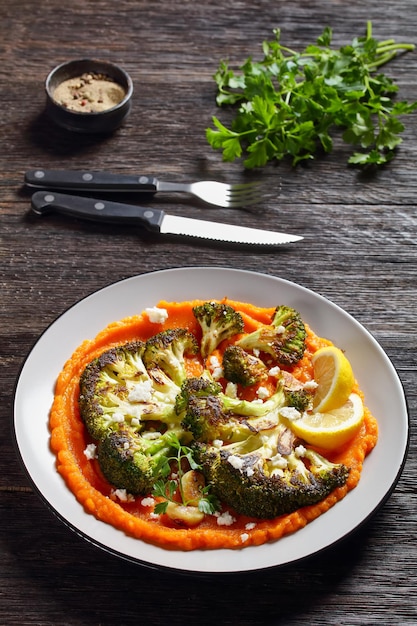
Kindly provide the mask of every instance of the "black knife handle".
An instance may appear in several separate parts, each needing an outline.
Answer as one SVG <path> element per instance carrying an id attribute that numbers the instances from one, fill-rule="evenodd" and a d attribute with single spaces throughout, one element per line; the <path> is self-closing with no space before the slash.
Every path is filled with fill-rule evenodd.
<path id="1" fill-rule="evenodd" d="M 45 189 L 51 189 L 75 191 L 96 191 L 119 192 L 144 192 L 153 193 L 157 191 L 157 180 L 155 177 L 143 175 L 128 175 L 91 171 L 48 170 L 36 169 L 25 172 L 24 181 L 27 186 Z"/>
<path id="2" fill-rule="evenodd" d="M 56 212 L 80 219 L 119 224 L 133 224 L 144 227 L 149 230 L 159 232 L 164 216 L 164 212 L 153 208 L 146 208 L 128 204 L 112 202 L 101 199 L 88 198 L 57 193 L 53 191 L 36 191 L 31 198 L 32 211 L 40 215 Z"/>

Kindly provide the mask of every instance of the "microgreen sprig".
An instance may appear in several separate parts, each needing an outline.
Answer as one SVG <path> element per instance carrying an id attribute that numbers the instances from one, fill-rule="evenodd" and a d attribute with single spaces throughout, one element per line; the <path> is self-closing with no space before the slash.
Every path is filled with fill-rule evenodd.
<path id="1" fill-rule="evenodd" d="M 193 470 L 198 470 L 202 467 L 194 460 L 193 450 L 189 447 L 182 444 L 175 433 L 169 441 L 176 453 L 171 456 L 164 459 L 164 465 L 161 472 L 162 477 L 155 482 L 152 494 L 155 497 L 163 498 L 163 500 L 155 505 L 154 510 L 156 514 L 165 514 L 169 502 L 179 503 L 185 506 L 189 504 L 185 498 L 182 486 L 182 477 L 184 474 L 184 461 L 188 464 L 189 468 Z M 198 502 L 198 507 L 200 511 L 206 514 L 213 514 L 218 510 L 219 506 L 217 498 L 209 493 L 211 486 L 205 486 L 201 491 L 201 497 Z M 171 466 L 175 464 L 176 472 L 175 478 L 169 478 L 170 474 L 172 477 Z M 178 492 L 179 500 L 176 498 Z"/>
<path id="2" fill-rule="evenodd" d="M 358 38 L 337 50 L 331 48 L 332 30 L 327 26 L 315 44 L 307 46 L 303 52 L 297 52 L 281 44 L 279 29 L 274 30 L 275 39 L 262 44 L 263 58 L 259 63 L 248 58 L 237 73 L 232 70 L 226 61 L 221 61 L 214 77 L 218 90 L 216 101 L 219 106 L 231 105 L 237 109 L 229 129 L 216 115 L 213 119 L 214 128 L 207 128 L 206 137 L 212 148 L 222 150 L 224 161 L 232 161 L 243 156 L 245 168 L 261 167 L 270 161 L 290 157 L 294 166 L 305 159 L 313 159 L 320 148 L 326 152 L 331 152 L 333 148 L 332 134 L 335 128 L 340 128 L 344 142 L 354 145 L 355 151 L 348 162 L 355 165 L 382 165 L 393 158 L 395 149 L 402 141 L 400 135 L 405 128 L 399 117 L 417 109 L 417 102 L 392 101 L 399 88 L 388 76 L 376 73 L 378 68 L 395 58 L 399 53 L 414 50 L 414 44 L 397 43 L 392 39 L 379 42 L 372 36 L 372 23 L 368 22 L 365 36 Z"/>

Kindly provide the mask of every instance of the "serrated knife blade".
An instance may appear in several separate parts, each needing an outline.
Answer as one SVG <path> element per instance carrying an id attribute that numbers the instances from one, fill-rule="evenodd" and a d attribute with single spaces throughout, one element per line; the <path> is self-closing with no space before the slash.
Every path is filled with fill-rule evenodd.
<path id="1" fill-rule="evenodd" d="M 34 193 L 31 200 L 32 210 L 40 215 L 52 212 L 56 212 L 80 219 L 119 224 L 133 224 L 161 234 L 197 238 L 216 241 L 259 246 L 276 246 L 301 241 L 303 237 L 289 234 L 185 217 L 171 215 L 161 210 L 105 200 L 59 193 L 52 191 L 40 191 Z"/>

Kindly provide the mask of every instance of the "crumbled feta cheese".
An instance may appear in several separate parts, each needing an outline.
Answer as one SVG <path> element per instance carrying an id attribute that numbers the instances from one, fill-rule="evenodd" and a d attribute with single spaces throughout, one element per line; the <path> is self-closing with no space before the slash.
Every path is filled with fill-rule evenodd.
<path id="1" fill-rule="evenodd" d="M 84 451 L 84 454 L 88 461 L 96 458 L 96 445 L 92 443 L 90 444 L 88 444 Z"/>
<path id="2" fill-rule="evenodd" d="M 296 456 L 299 457 L 303 457 L 305 454 L 307 450 L 306 449 L 303 445 L 299 444 L 294 450 Z"/>
<path id="3" fill-rule="evenodd" d="M 159 438 L 160 436 L 161 438 L 161 433 L 158 431 L 146 431 L 148 432 L 144 432 L 141 436 L 145 439 L 150 440 L 154 440 Z"/>
<path id="4" fill-rule="evenodd" d="M 248 467 L 245 472 L 248 477 L 252 477 L 254 475 L 254 471 L 252 467 Z"/>
<path id="5" fill-rule="evenodd" d="M 212 355 L 209 360 L 209 367 L 213 369 L 221 366 L 221 364 L 219 360 L 216 356 Z"/>
<path id="6" fill-rule="evenodd" d="M 223 445 L 223 441 L 219 439 L 214 439 L 212 443 L 214 447 L 219 448 L 221 448 Z"/>
<path id="7" fill-rule="evenodd" d="M 146 497 L 141 500 L 141 505 L 145 507 L 153 507 L 155 503 L 155 502 L 154 498 L 150 497 Z"/>
<path id="8" fill-rule="evenodd" d="M 222 526 L 229 526 L 236 522 L 236 519 L 227 511 L 221 514 L 217 513 L 214 514 L 217 518 L 217 525 Z"/>
<path id="9" fill-rule="evenodd" d="M 120 423 L 124 422 L 125 418 L 124 414 L 120 411 L 115 411 L 112 416 L 112 421 L 116 423 Z"/>
<path id="10" fill-rule="evenodd" d="M 318 387 L 318 383 L 314 380 L 311 380 L 304 383 L 303 388 L 306 390 L 314 390 Z"/>
<path id="11" fill-rule="evenodd" d="M 300 418 L 301 417 L 301 413 L 294 407 L 282 407 L 279 411 L 279 412 L 281 416 L 290 420 L 296 420 Z"/>
<path id="12" fill-rule="evenodd" d="M 134 496 L 130 494 L 127 493 L 126 489 L 116 489 L 111 492 L 111 495 L 118 499 L 122 502 L 130 502 L 134 501 Z"/>
<path id="13" fill-rule="evenodd" d="M 253 400 L 252 403 L 255 404 L 263 404 L 263 400 L 258 398 L 258 399 Z"/>
<path id="14" fill-rule="evenodd" d="M 286 332 L 286 328 L 282 325 L 280 325 L 276 327 L 276 330 L 278 334 L 284 334 Z"/>
<path id="15" fill-rule="evenodd" d="M 254 350 L 253 348 L 253 353 L 255 356 L 259 357 L 260 353 L 260 350 L 255 348 Z"/>
<path id="16" fill-rule="evenodd" d="M 138 418 L 132 418 L 131 421 L 131 425 L 134 426 L 139 426 L 140 424 L 140 422 Z"/>
<path id="17" fill-rule="evenodd" d="M 123 445 L 123 449 L 126 450 L 128 450 L 130 446 L 129 442 L 127 441 L 125 441 Z"/>
<path id="18" fill-rule="evenodd" d="M 265 399 L 269 397 L 269 391 L 267 388 L 260 386 L 257 390 L 257 394 L 258 398 L 263 399 Z"/>
<path id="19" fill-rule="evenodd" d="M 153 390 L 152 384 L 150 380 L 146 380 L 136 384 L 130 391 L 128 395 L 128 400 L 131 402 L 150 402 L 152 398 Z"/>
<path id="20" fill-rule="evenodd" d="M 242 470 L 244 464 L 244 460 L 242 458 L 235 455 L 230 455 L 227 459 L 227 460 L 235 469 Z"/>
<path id="21" fill-rule="evenodd" d="M 249 539 L 249 535 L 246 533 L 242 533 L 241 535 L 241 539 L 242 543 L 244 543 Z"/>
<path id="22" fill-rule="evenodd" d="M 222 367 L 218 367 L 212 370 L 212 376 L 215 381 L 217 381 L 223 377 L 223 369 Z"/>
<path id="23" fill-rule="evenodd" d="M 219 360 L 216 356 L 211 356 L 208 362 L 208 365 L 211 372 L 214 380 L 218 380 L 223 377 L 223 369 Z"/>
<path id="24" fill-rule="evenodd" d="M 288 460 L 283 457 L 279 454 L 278 454 L 269 460 L 274 468 L 283 469 L 285 469 L 288 465 Z"/>
<path id="25" fill-rule="evenodd" d="M 281 369 L 277 366 L 273 366 L 269 371 L 269 375 L 273 377 L 277 377 L 280 375 L 281 371 Z"/>
<path id="26" fill-rule="evenodd" d="M 246 530 L 251 530 L 255 528 L 256 527 L 256 523 L 254 522 L 250 522 L 246 524 L 245 527 Z"/>
<path id="27" fill-rule="evenodd" d="M 160 324 L 164 323 L 168 317 L 168 313 L 166 309 L 155 307 L 150 307 L 145 309 L 145 313 L 146 313 L 151 323 Z"/>
<path id="28" fill-rule="evenodd" d="M 225 395 L 231 398 L 237 398 L 237 386 L 236 384 L 232 382 L 228 382 L 226 386 L 225 393 Z"/>

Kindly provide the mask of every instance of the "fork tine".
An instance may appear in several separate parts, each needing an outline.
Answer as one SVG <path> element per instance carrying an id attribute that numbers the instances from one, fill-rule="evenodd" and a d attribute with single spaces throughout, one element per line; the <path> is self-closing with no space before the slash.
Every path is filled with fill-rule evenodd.
<path id="1" fill-rule="evenodd" d="M 259 195 L 260 183 L 248 183 L 246 184 L 230 185 L 226 193 L 226 200 L 229 207 L 234 207 L 254 204 L 258 202 L 260 194 Z"/>
<path id="2" fill-rule="evenodd" d="M 228 185 L 229 191 L 241 191 L 249 190 L 252 188 L 259 188 L 260 186 L 260 182 L 256 181 L 252 181 L 254 182 L 245 183 L 241 183 Z"/>

